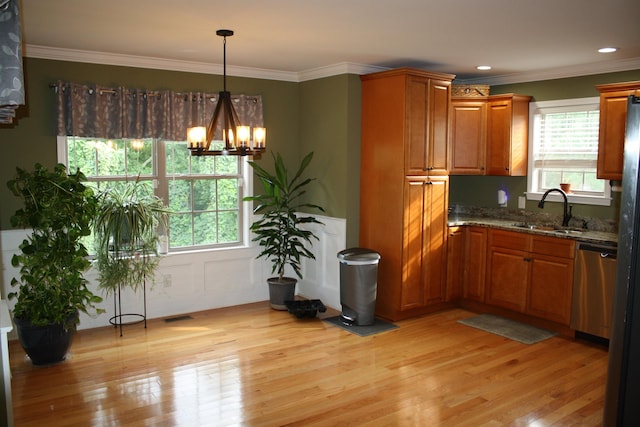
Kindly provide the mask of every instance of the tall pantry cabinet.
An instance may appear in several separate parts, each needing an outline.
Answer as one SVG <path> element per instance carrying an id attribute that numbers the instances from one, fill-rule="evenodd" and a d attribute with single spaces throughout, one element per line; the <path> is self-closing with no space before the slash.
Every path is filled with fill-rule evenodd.
<path id="1" fill-rule="evenodd" d="M 445 301 L 446 277 L 446 249 L 448 186 L 448 125 L 451 82 L 453 75 L 403 68 L 362 76 L 361 192 L 360 197 L 360 246 L 374 250 L 382 254 L 378 269 L 378 283 L 376 315 L 394 321 L 427 312 Z"/>

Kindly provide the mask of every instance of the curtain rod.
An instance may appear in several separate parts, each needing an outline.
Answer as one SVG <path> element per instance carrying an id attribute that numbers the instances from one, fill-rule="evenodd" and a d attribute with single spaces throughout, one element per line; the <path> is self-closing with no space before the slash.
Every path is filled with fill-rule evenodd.
<path id="1" fill-rule="evenodd" d="M 163 93 L 156 91 L 147 91 L 143 89 L 125 89 L 128 90 L 139 90 L 143 91 L 146 96 L 160 97 Z M 99 89 L 94 89 L 101 94 L 105 93 L 116 94 L 118 90 L 107 88 L 103 88 Z M 199 95 L 193 95 L 193 93 L 189 93 L 173 92 L 173 94 L 179 97 L 187 96 L 191 95 L 195 98 Z M 257 102 L 257 97 L 253 96 L 245 95 L 245 99 L 248 101 Z M 54 83 L 50 83 L 48 87 L 57 91 L 58 85 Z M 217 100 L 217 96 L 213 95 L 206 99 L 214 102 Z M 93 89 L 88 87 L 90 95 L 92 93 Z M 232 94 L 232 100 L 234 97 Z"/>

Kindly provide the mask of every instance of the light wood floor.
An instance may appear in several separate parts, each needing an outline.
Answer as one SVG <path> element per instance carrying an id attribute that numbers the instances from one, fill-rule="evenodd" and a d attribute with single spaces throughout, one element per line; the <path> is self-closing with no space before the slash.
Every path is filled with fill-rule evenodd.
<path id="1" fill-rule="evenodd" d="M 399 322 L 399 329 L 368 337 L 360 337 L 318 319 L 299 320 L 287 313 L 271 310 L 265 302 L 192 314 L 192 319 L 168 323 L 160 319 L 150 321 L 146 330 L 140 325 L 125 326 L 123 338 L 111 327 L 78 332 L 68 361 L 49 367 L 33 367 L 16 341 L 10 344 L 15 426 L 224 426 L 231 425 L 262 426 L 508 426 L 600 426 L 608 356 L 603 347 L 557 337 L 529 346 L 461 325 L 456 321 L 473 313 L 458 309 Z"/>

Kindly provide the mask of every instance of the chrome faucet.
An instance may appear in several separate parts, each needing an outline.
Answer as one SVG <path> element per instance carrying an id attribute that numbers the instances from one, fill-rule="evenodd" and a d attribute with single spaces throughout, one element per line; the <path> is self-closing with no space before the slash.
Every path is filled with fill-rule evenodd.
<path id="1" fill-rule="evenodd" d="M 563 207 L 563 217 L 562 226 L 565 227 L 569 226 L 569 221 L 572 217 L 572 206 L 568 206 L 568 198 L 566 194 L 562 189 L 558 188 L 553 188 L 546 191 L 538 204 L 538 208 L 544 208 L 545 199 L 550 192 L 559 192 L 562 196 L 564 200 Z"/>

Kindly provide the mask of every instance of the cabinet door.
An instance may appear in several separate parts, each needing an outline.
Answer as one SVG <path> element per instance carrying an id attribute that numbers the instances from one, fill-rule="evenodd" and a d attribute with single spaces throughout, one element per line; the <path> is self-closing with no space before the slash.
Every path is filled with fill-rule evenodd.
<path id="1" fill-rule="evenodd" d="M 465 255 L 463 259 L 465 268 L 463 292 L 464 298 L 480 302 L 484 302 L 485 296 L 486 250 L 487 252 L 487 229 L 478 227 L 469 227 L 466 232 L 465 241 Z"/>
<path id="2" fill-rule="evenodd" d="M 446 301 L 457 301 L 463 296 L 463 286 L 465 266 L 465 237 L 466 233 L 464 227 L 450 227 L 448 231 L 447 242 L 447 274 Z"/>
<path id="3" fill-rule="evenodd" d="M 425 238 L 424 245 L 425 251 L 423 263 L 423 281 L 425 288 L 425 305 L 435 304 L 444 301 L 446 296 L 446 260 L 447 250 L 446 246 L 447 214 L 448 178 L 430 178 L 428 183 L 425 187 L 426 210 L 427 218 L 424 233 Z"/>
<path id="4" fill-rule="evenodd" d="M 511 176 L 527 176 L 528 146 L 528 112 L 530 96 L 512 94 L 491 96 L 488 104 L 487 119 L 487 148 L 486 175 Z"/>
<path id="5" fill-rule="evenodd" d="M 445 296 L 446 260 L 446 226 L 447 178 L 433 179 L 409 178 L 406 183 L 405 193 L 403 275 L 400 306 L 401 310 L 408 310 L 443 301 Z"/>
<path id="6" fill-rule="evenodd" d="M 626 130 L 626 120 L 628 96 L 631 92 L 627 91 L 618 91 L 600 95 L 599 138 L 597 168 L 597 178 L 601 179 L 618 180 L 622 179 L 625 134 Z"/>
<path id="7" fill-rule="evenodd" d="M 451 106 L 451 136 L 450 163 L 449 174 L 454 175 L 484 175 L 485 166 L 487 105 L 486 100 L 466 99 L 452 99 Z"/>
<path id="8" fill-rule="evenodd" d="M 424 287 L 422 281 L 422 272 L 424 252 L 424 236 L 423 232 L 426 224 L 425 197 L 426 179 L 414 179 L 406 181 L 405 188 L 404 230 L 403 263 L 400 309 L 406 310 L 423 306 L 425 297 Z"/>
<path id="9" fill-rule="evenodd" d="M 572 286 L 574 263 L 573 259 L 534 255 L 531 268 L 531 278 L 526 313 L 569 326 L 571 313 Z"/>
<path id="10" fill-rule="evenodd" d="M 527 256 L 527 252 L 503 248 L 499 248 L 491 247 L 489 255 L 489 268 L 487 276 L 487 286 L 486 303 L 519 312 L 524 312 L 526 306 L 527 290 L 527 286 L 529 279 L 529 270 L 530 260 Z"/>
<path id="11" fill-rule="evenodd" d="M 511 134 L 511 125 L 512 106 L 511 101 L 507 99 L 489 102 L 488 107 L 487 132 L 487 148 L 486 171 L 487 175 L 495 175 L 508 176 L 510 166 L 509 161 L 509 157 Z"/>
<path id="12" fill-rule="evenodd" d="M 448 174 L 448 149 L 450 82 L 412 76 L 408 78 L 406 122 L 407 130 L 406 175 L 435 175 L 444 176 Z"/>

